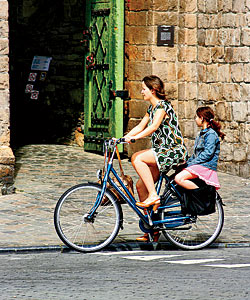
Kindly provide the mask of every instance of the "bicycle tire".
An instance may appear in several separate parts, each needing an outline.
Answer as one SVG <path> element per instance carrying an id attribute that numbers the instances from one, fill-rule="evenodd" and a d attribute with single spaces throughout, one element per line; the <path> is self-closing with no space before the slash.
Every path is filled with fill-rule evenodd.
<path id="1" fill-rule="evenodd" d="M 167 228 L 162 232 L 168 241 L 178 248 L 189 250 L 196 250 L 201 249 L 207 247 L 215 241 L 218 237 L 223 227 L 224 219 L 224 212 L 220 196 L 216 192 L 216 212 L 212 214 L 201 216 L 197 216 L 192 222 L 188 222 L 175 228 Z M 164 210 L 161 213 L 161 219 L 163 220 L 166 213 Z M 168 225 L 163 225 L 164 228 Z"/>
<path id="2" fill-rule="evenodd" d="M 95 215 L 92 220 L 87 220 L 86 216 L 94 205 L 98 194 L 101 192 L 102 186 L 95 183 L 87 183 L 74 186 L 69 189 L 61 196 L 56 205 L 54 213 L 54 223 L 56 231 L 61 240 L 69 247 L 80 252 L 93 252 L 98 251 L 108 246 L 116 237 L 122 224 L 122 212 L 121 207 L 114 195 L 108 190 L 106 190 L 105 195 L 109 200 L 105 205 L 100 205 L 97 209 Z"/>

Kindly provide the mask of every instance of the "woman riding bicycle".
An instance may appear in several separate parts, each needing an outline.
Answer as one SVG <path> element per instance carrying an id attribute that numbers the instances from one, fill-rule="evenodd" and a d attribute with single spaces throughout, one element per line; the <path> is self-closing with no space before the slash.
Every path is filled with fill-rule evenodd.
<path id="1" fill-rule="evenodd" d="M 145 101 L 149 101 L 150 105 L 145 115 L 139 124 L 124 136 L 126 142 L 130 142 L 132 139 L 137 140 L 145 137 L 151 135 L 152 144 L 152 148 L 144 150 L 134 153 L 131 159 L 132 164 L 140 178 L 137 182 L 136 187 L 140 202 L 135 203 L 137 206 L 143 208 L 147 208 L 152 205 L 159 206 L 160 200 L 159 196 L 156 191 L 154 183 L 158 180 L 160 172 L 169 170 L 173 165 L 177 165 L 186 161 L 187 157 L 187 152 L 181 132 L 179 128 L 177 117 L 170 103 L 166 98 L 163 82 L 159 77 L 152 75 L 143 78 L 142 83 L 142 90 L 141 92 Z M 142 237 L 136 239 L 140 241 L 148 241 L 148 234 L 146 234 Z M 155 233 L 155 241 L 159 239 L 159 234 Z"/>

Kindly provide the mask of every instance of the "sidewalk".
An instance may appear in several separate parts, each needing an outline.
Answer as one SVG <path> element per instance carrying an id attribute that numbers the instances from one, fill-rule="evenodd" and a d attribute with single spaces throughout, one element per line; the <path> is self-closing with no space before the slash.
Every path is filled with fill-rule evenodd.
<path id="1" fill-rule="evenodd" d="M 61 194 L 67 189 L 72 186 L 83 182 L 92 181 L 97 181 L 96 176 L 97 169 L 101 168 L 103 163 L 103 156 L 86 152 L 81 148 L 77 146 L 53 145 L 28 145 L 21 148 L 15 153 L 16 157 L 16 177 L 15 181 L 16 193 L 10 195 L 0 196 L 1 205 L 0 216 L 1 227 L 0 228 L 0 251 L 14 250 L 22 248 L 31 249 L 59 249 L 63 245 L 56 233 L 54 229 L 53 218 L 54 207 Z M 246 246 L 250 245 L 250 179 L 246 179 L 222 173 L 219 173 L 219 177 L 222 187 L 219 192 L 226 206 L 224 207 L 225 215 L 225 222 L 222 233 L 217 241 L 225 246 L 238 246 L 242 245 Z M 124 244 L 135 243 L 135 237 L 141 234 L 138 224 L 137 216 L 127 206 L 123 206 L 124 212 L 124 230 L 121 230 L 117 238 L 114 243 L 122 242 Z M 128 159 L 123 159 L 124 173 L 132 175 L 135 183 L 137 176 Z"/>

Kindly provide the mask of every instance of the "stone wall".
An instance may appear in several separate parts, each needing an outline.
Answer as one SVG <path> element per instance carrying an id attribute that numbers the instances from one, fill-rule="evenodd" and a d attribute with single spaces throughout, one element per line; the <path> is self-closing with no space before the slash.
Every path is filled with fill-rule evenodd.
<path id="1" fill-rule="evenodd" d="M 0 193 L 6 193 L 13 183 L 14 171 L 14 163 L 15 161 L 13 153 L 10 147 L 10 132 L 9 128 L 10 124 L 9 97 L 9 61 L 8 56 L 9 52 L 8 29 L 8 0 L 0 0 L 0 186 L 1 190 Z"/>
<path id="2" fill-rule="evenodd" d="M 138 123 L 145 112 L 147 104 L 141 100 L 141 79 L 147 74 L 155 74 L 162 78 L 165 82 L 167 94 L 178 114 L 181 128 L 190 152 L 198 129 L 193 119 L 197 107 L 201 105 L 209 105 L 215 110 L 217 119 L 221 121 L 223 130 L 227 135 L 222 143 L 219 167 L 221 171 L 249 178 L 250 164 L 249 142 L 250 134 L 250 120 L 249 49 L 250 41 L 249 18 L 250 2 L 246 0 L 162 0 L 126 0 L 126 26 L 125 30 L 126 40 L 126 86 L 130 92 L 131 99 L 128 103 L 128 110 L 129 120 L 127 126 L 127 131 Z M 157 47 L 157 25 L 175 25 L 175 40 L 174 47 Z M 129 157 L 135 151 L 150 145 L 149 138 L 129 147 L 128 151 Z"/>

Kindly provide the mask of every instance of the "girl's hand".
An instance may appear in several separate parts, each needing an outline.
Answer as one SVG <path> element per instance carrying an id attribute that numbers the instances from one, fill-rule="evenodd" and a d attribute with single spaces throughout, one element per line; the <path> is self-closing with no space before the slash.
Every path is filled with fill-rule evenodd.
<path id="1" fill-rule="evenodd" d="M 125 140 L 126 141 L 124 142 L 131 143 L 132 138 L 134 141 L 134 138 L 129 136 L 125 136 L 123 137 Z"/>

